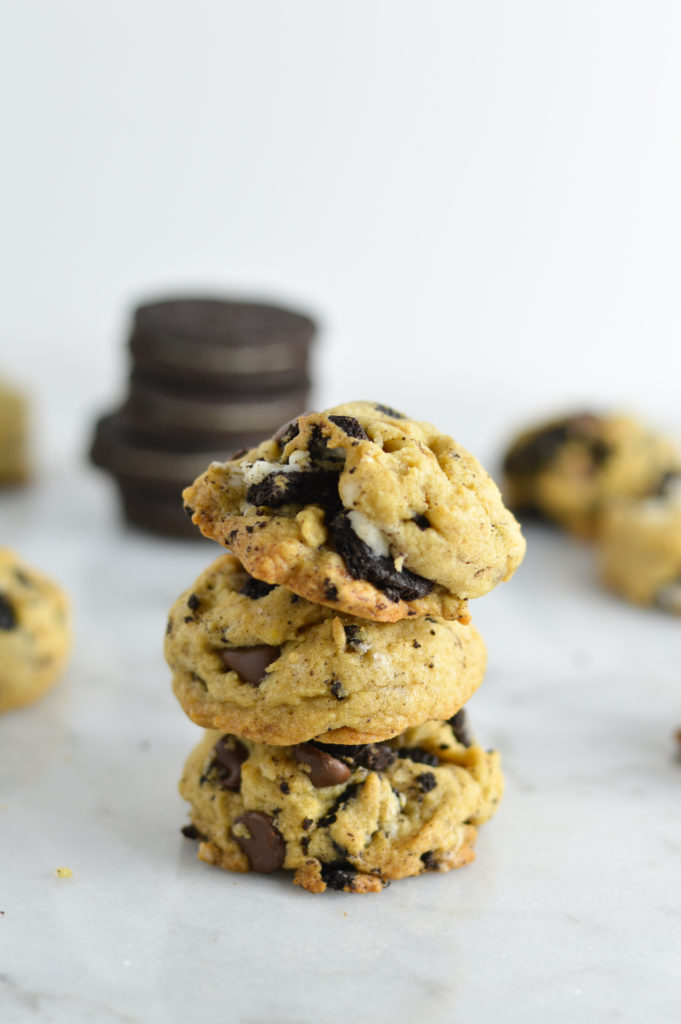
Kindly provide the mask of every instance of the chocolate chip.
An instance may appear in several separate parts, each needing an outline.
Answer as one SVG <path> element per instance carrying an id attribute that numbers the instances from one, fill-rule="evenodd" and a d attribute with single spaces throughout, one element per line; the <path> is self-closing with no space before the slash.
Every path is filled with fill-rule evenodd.
<path id="1" fill-rule="evenodd" d="M 455 739 L 465 747 L 470 747 L 473 741 L 468 730 L 468 725 L 466 711 L 462 708 L 453 716 L 447 721 L 452 730 Z"/>
<path id="2" fill-rule="evenodd" d="M 256 579 L 249 575 L 245 583 L 239 591 L 240 594 L 254 600 L 256 600 L 267 595 L 275 588 L 276 584 L 269 584 Z"/>
<path id="3" fill-rule="evenodd" d="M 396 571 L 392 557 L 374 554 L 370 547 L 354 532 L 347 512 L 341 511 L 332 516 L 328 525 L 337 551 L 343 560 L 349 573 L 353 578 L 366 580 L 372 583 L 391 600 L 411 600 L 425 596 L 433 590 L 433 582 L 406 569 Z"/>
<path id="4" fill-rule="evenodd" d="M 405 414 L 401 413 L 386 405 L 374 403 L 374 408 L 379 412 L 392 418 L 399 419 L 406 419 Z"/>
<path id="5" fill-rule="evenodd" d="M 414 522 L 422 531 L 430 527 L 429 521 L 425 515 L 417 514 L 412 517 L 412 522 Z"/>
<path id="6" fill-rule="evenodd" d="M 217 770 L 220 787 L 235 792 L 239 790 L 241 781 L 241 766 L 249 755 L 248 750 L 237 738 L 227 735 L 220 738 L 214 746 L 212 768 Z"/>
<path id="7" fill-rule="evenodd" d="M 189 824 L 181 827 L 181 832 L 185 838 L 193 840 L 203 840 L 204 838 L 195 825 Z"/>
<path id="8" fill-rule="evenodd" d="M 413 762 L 427 764 L 434 767 L 439 765 L 439 757 L 435 754 L 428 751 L 420 747 L 403 747 L 398 749 L 398 755 L 400 758 L 412 760 Z"/>
<path id="9" fill-rule="evenodd" d="M 337 785 L 348 780 L 351 774 L 349 767 L 342 761 L 327 752 L 310 744 L 301 744 L 293 747 L 293 753 L 297 762 L 310 766 L 310 780 L 315 788 L 321 788 Z"/>
<path id="10" fill-rule="evenodd" d="M 430 791 L 436 787 L 437 781 L 433 772 L 424 772 L 416 777 L 415 781 L 417 782 L 423 792 L 426 793 Z"/>
<path id="11" fill-rule="evenodd" d="M 267 475 L 262 481 L 249 487 L 246 494 L 246 500 L 251 504 L 259 507 L 278 508 L 288 504 L 316 504 L 327 505 L 337 497 L 338 481 L 338 474 L 330 470 L 287 471 L 274 471 Z"/>
<path id="12" fill-rule="evenodd" d="M 251 869 L 259 873 L 269 873 L 281 867 L 284 861 L 286 848 L 284 839 L 274 825 L 271 818 L 261 812 L 255 811 L 250 811 L 235 818 L 234 825 L 243 824 L 250 833 L 249 837 L 237 835 L 232 828 L 232 836 L 248 859 Z"/>
<path id="13" fill-rule="evenodd" d="M 264 679 L 266 675 L 265 669 L 280 656 L 280 648 L 268 645 L 263 644 L 250 647 L 224 648 L 219 652 L 221 659 L 227 668 L 236 672 L 244 682 L 257 687 Z"/>
<path id="14" fill-rule="evenodd" d="M 360 423 L 356 418 L 348 416 L 331 415 L 327 418 L 350 437 L 365 440 L 369 440 L 368 436 Z"/>
<path id="15" fill-rule="evenodd" d="M 200 600 L 196 594 L 192 593 L 188 599 L 187 604 L 192 611 L 196 611 L 200 605 Z"/>
<path id="16" fill-rule="evenodd" d="M 0 594 L 0 629 L 5 630 L 10 630 L 15 628 L 17 624 L 17 619 L 15 609 L 8 599 L 4 595 Z"/>

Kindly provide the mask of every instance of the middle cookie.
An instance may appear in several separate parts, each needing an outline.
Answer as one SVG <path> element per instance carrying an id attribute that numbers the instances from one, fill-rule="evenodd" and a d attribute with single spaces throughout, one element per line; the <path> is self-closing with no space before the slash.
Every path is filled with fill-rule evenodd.
<path id="1" fill-rule="evenodd" d="M 474 627 L 429 616 L 390 623 L 378 623 L 336 612 L 325 606 L 310 603 L 284 587 L 266 584 L 251 578 L 232 554 L 219 557 L 171 607 L 165 642 L 165 657 L 172 670 L 175 694 L 191 720 L 206 728 L 225 730 L 254 741 L 286 746 L 314 738 L 344 744 L 380 742 L 426 720 L 450 718 L 464 705 L 483 679 L 486 661 L 484 642 Z"/>

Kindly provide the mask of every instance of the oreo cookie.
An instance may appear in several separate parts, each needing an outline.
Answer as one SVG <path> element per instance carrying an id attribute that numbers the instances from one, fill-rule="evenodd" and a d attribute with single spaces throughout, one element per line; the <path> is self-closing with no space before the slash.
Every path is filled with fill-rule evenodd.
<path id="1" fill-rule="evenodd" d="M 133 358 L 129 379 L 129 392 L 120 408 L 98 419 L 90 452 L 91 462 L 114 475 L 119 487 L 124 515 L 133 525 L 167 534 L 199 538 L 201 534 L 192 527 L 182 509 L 181 491 L 213 461 L 226 461 L 234 451 L 251 448 L 276 431 L 281 423 L 294 419 L 309 405 L 308 359 L 316 328 L 310 317 L 272 305 L 201 297 L 173 299 L 142 305 L 134 313 L 129 348 Z"/>

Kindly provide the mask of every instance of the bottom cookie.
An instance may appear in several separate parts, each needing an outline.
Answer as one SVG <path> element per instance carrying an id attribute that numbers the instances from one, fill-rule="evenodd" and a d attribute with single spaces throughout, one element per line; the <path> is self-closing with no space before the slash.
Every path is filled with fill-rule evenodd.
<path id="1" fill-rule="evenodd" d="M 187 760 L 179 788 L 182 796 L 191 803 L 192 824 L 182 830 L 186 837 L 199 840 L 198 858 L 231 871 L 269 873 L 280 868 L 295 871 L 293 882 L 314 893 L 330 888 L 353 892 L 379 891 L 392 880 L 433 871 L 443 872 L 473 861 L 476 826 L 485 822 L 495 811 L 504 789 L 498 752 L 487 752 L 467 737 L 463 711 L 448 722 L 427 722 L 383 743 L 349 746 L 310 742 L 290 747 L 272 746 L 209 730 Z"/>

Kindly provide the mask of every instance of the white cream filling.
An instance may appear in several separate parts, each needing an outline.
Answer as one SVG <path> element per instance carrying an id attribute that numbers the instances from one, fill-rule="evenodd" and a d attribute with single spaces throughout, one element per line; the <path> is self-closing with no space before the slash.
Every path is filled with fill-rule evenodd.
<path id="1" fill-rule="evenodd" d="M 301 471 L 307 469 L 309 464 L 309 454 L 301 450 L 297 450 L 292 453 L 288 463 L 270 462 L 263 460 L 257 460 L 253 463 L 246 463 L 242 468 L 243 477 L 247 488 L 259 484 L 268 476 L 275 472 L 288 472 Z"/>
<path id="2" fill-rule="evenodd" d="M 378 526 L 365 515 L 357 510 L 353 510 L 348 513 L 348 517 L 353 530 L 358 537 L 369 547 L 374 555 L 379 556 L 385 556 L 389 555 L 389 543 L 388 539 Z"/>

